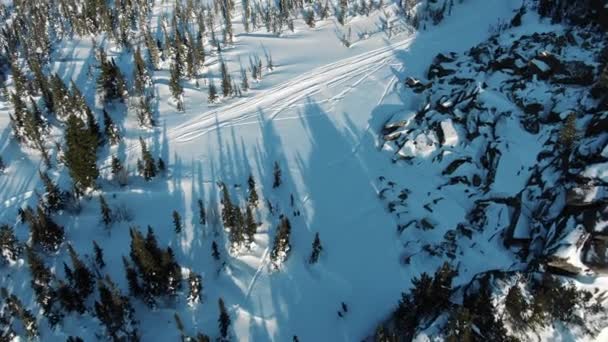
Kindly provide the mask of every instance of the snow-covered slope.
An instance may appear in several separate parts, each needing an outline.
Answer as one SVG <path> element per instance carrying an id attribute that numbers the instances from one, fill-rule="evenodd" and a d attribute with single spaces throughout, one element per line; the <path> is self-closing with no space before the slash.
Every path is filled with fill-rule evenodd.
<path id="1" fill-rule="evenodd" d="M 359 341 L 371 335 L 376 327 L 390 317 L 403 293 L 411 288 L 411 280 L 424 272 L 432 273 L 447 259 L 459 265 L 454 286 L 465 285 L 478 273 L 495 270 L 518 271 L 526 267 L 515 251 L 504 247 L 502 230 L 509 226 L 513 208 L 492 198 L 512 198 L 522 193 L 555 126 L 544 126 L 535 134 L 524 128 L 519 117 L 500 114 L 522 112 L 497 88 L 509 75 L 500 72 L 485 80 L 485 74 L 458 64 L 458 77 L 475 79 L 470 88 L 488 111 L 478 114 L 477 123 L 487 120 L 495 124 L 493 136 L 477 140 L 467 139 L 467 126 L 446 115 L 428 113 L 422 125 L 416 116 L 426 99 L 405 86 L 406 77 L 425 78 L 430 65 L 439 53 L 454 52 L 461 55 L 488 39 L 498 23 L 510 21 L 523 3 L 518 0 L 468 0 L 457 4 L 440 25 L 417 30 L 394 18 L 394 33 L 387 35 L 378 22 L 396 17 L 397 5 L 390 3 L 381 11 L 349 19 L 354 43 L 348 48 L 338 41 L 345 29 L 333 19 L 321 21 L 311 30 L 301 19 L 295 20 L 295 30 L 278 37 L 261 30 L 245 34 L 239 17 L 234 18 L 235 42 L 220 55 L 234 73 L 257 55 L 271 54 L 274 67 L 242 97 L 208 104 L 206 79 L 184 81 L 185 112 L 177 112 L 169 88 L 169 62 L 154 73 L 158 126 L 152 129 L 139 129 L 134 113 L 125 114 L 120 106 L 107 107 L 124 135 L 121 144 L 100 150 L 100 188 L 83 197 L 78 215 L 66 210 L 53 216 L 65 229 L 67 239 L 81 256 L 92 255 L 93 239 L 104 249 L 105 271 L 126 294 L 128 288 L 122 257 L 129 257 L 129 228 L 152 226 L 161 247 L 170 246 L 186 278 L 190 271 L 203 276 L 203 301 L 190 306 L 186 299 L 187 287 L 174 300 L 161 301 L 153 311 L 140 300 L 132 300 L 142 341 L 167 341 L 180 339 L 173 317 L 178 312 L 186 334 L 219 336 L 217 298 L 223 298 L 232 321 L 231 336 L 238 341 L 290 341 L 296 335 L 300 341 Z M 28 226 L 18 221 L 18 209 L 35 203 L 43 188 L 37 170 L 44 167 L 37 152 L 20 146 L 11 136 L 9 101 L 0 103 L 0 151 L 7 168 L 0 177 L 0 222 L 11 225 L 20 241 L 28 241 Z M 260 224 L 251 247 L 232 251 L 219 218 L 222 182 L 228 188 L 234 202 L 246 205 L 248 176 L 254 176 L 261 200 L 253 215 Z M 67 82 L 73 80 L 93 107 L 101 111 L 94 78 L 87 76 L 96 60 L 90 36 L 62 42 L 55 51 L 49 68 Z M 59 341 L 76 334 L 86 341 L 97 339 L 103 327 L 92 313 L 68 314 L 59 328 L 52 329 L 40 318 L 40 340 Z M 444 170 L 453 159 L 469 160 L 451 173 L 452 177 L 469 175 L 482 169 L 477 163 L 489 143 L 502 154 L 493 178 L 471 194 L 471 186 L 449 182 Z M 23 258 L 0 268 L 1 286 L 16 294 L 35 315 L 42 318 L 32 293 L 27 263 Z M 141 158 L 139 136 L 145 139 L 153 155 L 167 163 L 167 173 L 148 183 L 134 173 L 137 160 Z M 471 209 L 488 199 L 481 209 L 487 218 L 485 227 L 468 239 L 458 238 L 454 251 L 445 245 L 446 234 L 470 218 Z M 269 260 L 274 237 L 283 214 L 291 221 L 291 252 L 278 271 Z M 566 31 L 528 12 L 521 26 L 500 37 L 506 47 L 524 34 Z M 124 209 L 125 219 L 105 230 L 100 222 L 98 198 L 102 193 L 115 213 Z M 111 156 L 117 155 L 134 174 L 123 188 L 111 179 Z M 132 58 L 108 40 L 100 40 L 126 76 L 132 74 Z M 44 260 L 59 275 L 69 258 L 64 248 Z M 72 186 L 66 168 L 60 164 L 48 171 L 62 188 Z M 204 74 L 219 79 L 218 55 L 211 52 L 205 63 Z M 319 262 L 311 266 L 308 260 L 316 232 L 324 245 Z M 403 134 L 388 142 L 382 133 L 388 123 L 399 122 Z M 153 9 L 153 27 L 173 5 L 156 0 Z M 586 167 L 585 176 L 606 180 L 606 164 Z M 206 227 L 199 223 L 198 199 L 204 202 L 210 217 Z M 184 229 L 177 235 L 173 228 L 172 211 L 180 212 Z M 607 289 L 606 280 L 598 276 L 584 285 Z M 278 163 L 283 184 L 273 188 L 273 168 Z M 521 98 L 531 98 L 546 89 L 542 82 Z M 212 242 L 220 245 L 221 262 L 212 257 Z M 62 130 L 56 126 L 48 136 L 61 142 Z M 433 100 L 452 89 L 432 89 Z M 542 339 L 554 340 L 548 328 Z M 571 339 L 585 338 L 575 333 Z"/>

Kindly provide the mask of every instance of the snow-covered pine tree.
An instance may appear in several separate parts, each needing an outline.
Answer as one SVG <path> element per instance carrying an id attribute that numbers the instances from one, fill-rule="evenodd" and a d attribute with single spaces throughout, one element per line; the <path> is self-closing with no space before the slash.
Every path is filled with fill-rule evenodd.
<path id="1" fill-rule="evenodd" d="M 183 92 L 184 92 L 183 88 L 180 83 L 181 71 L 180 73 L 179 62 L 176 57 L 171 64 L 170 73 L 170 78 L 169 85 L 173 99 L 176 101 L 177 111 L 184 111 L 183 96 Z"/>
<path id="2" fill-rule="evenodd" d="M 252 174 L 251 173 L 248 179 L 248 202 L 250 206 L 257 207 L 259 199 L 256 189 L 256 183 L 254 178 Z"/>
<path id="3" fill-rule="evenodd" d="M 197 274 L 192 271 L 190 271 L 188 279 L 189 288 L 189 292 L 187 300 L 189 305 L 192 306 L 200 302 L 203 288 L 201 276 Z"/>
<path id="4" fill-rule="evenodd" d="M 60 210 L 64 207 L 64 203 L 62 194 L 59 188 L 50 178 L 46 172 L 38 171 L 45 188 L 45 193 L 43 197 L 43 201 L 45 209 L 51 212 Z"/>
<path id="5" fill-rule="evenodd" d="M 225 61 L 221 60 L 220 65 L 221 74 L 222 80 L 221 84 L 223 97 L 226 97 L 232 94 L 232 85 L 231 78 L 228 71 Z"/>
<path id="6" fill-rule="evenodd" d="M 291 229 L 291 225 L 287 217 L 282 217 L 282 218 L 277 229 L 271 253 L 270 254 L 270 258 L 275 268 L 279 268 L 281 264 L 285 262 L 289 255 L 291 248 L 290 239 Z"/>
<path id="7" fill-rule="evenodd" d="M 113 145 L 117 145 L 120 141 L 121 137 L 119 132 L 118 127 L 114 122 L 106 110 L 104 108 L 103 112 L 104 126 L 104 134 L 112 146 Z"/>
<path id="8" fill-rule="evenodd" d="M 142 137 L 139 137 L 143 162 L 141 173 L 145 180 L 148 181 L 155 177 L 157 173 L 157 167 L 155 161 L 147 147 L 145 142 Z"/>
<path id="9" fill-rule="evenodd" d="M 112 224 L 113 220 L 112 212 L 103 195 L 100 195 L 99 198 L 100 203 L 101 219 L 104 224 L 107 228 Z"/>
<path id="10" fill-rule="evenodd" d="M 65 153 L 65 161 L 74 184 L 75 188 L 81 192 L 87 189 L 95 186 L 95 181 L 98 177 L 99 173 L 96 163 L 97 137 L 93 135 L 89 129 L 85 127 L 84 122 L 74 114 L 69 116 L 65 133 L 65 140 L 66 144 Z"/>
<path id="11" fill-rule="evenodd" d="M 309 262 L 310 264 L 314 264 L 318 261 L 320 254 L 323 249 L 319 236 L 319 235 L 318 231 L 315 235 L 315 238 L 312 245 L 312 250 L 311 254 L 309 258 Z"/>

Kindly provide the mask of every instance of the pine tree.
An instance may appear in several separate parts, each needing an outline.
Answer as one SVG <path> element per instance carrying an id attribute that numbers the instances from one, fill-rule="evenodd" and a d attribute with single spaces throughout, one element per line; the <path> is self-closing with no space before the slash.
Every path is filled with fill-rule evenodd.
<path id="1" fill-rule="evenodd" d="M 137 116 L 138 122 L 141 127 L 151 127 L 155 125 L 155 121 L 154 120 L 149 98 L 144 96 L 140 98 L 139 103 L 137 107 Z"/>
<path id="2" fill-rule="evenodd" d="M 52 212 L 56 211 L 61 210 L 64 206 L 62 195 L 60 190 L 56 184 L 52 181 L 46 172 L 39 171 L 40 177 L 45 187 L 45 191 L 44 202 L 46 209 Z"/>
<path id="3" fill-rule="evenodd" d="M 281 170 L 279 165 L 278 162 L 275 162 L 274 165 L 274 169 L 273 173 L 274 179 L 273 184 L 273 188 L 278 188 L 281 184 L 282 183 L 281 178 Z"/>
<path id="4" fill-rule="evenodd" d="M 144 34 L 145 43 L 147 48 L 149 61 L 155 70 L 158 70 L 158 68 L 160 61 L 160 55 L 157 44 L 155 39 L 153 39 L 148 29 Z"/>
<path id="5" fill-rule="evenodd" d="M 220 313 L 218 321 L 220 332 L 221 339 L 224 341 L 228 340 L 228 328 L 229 330 L 231 324 L 231 320 L 229 315 L 226 309 L 224 302 L 222 298 L 219 298 L 218 302 L 219 308 Z"/>
<path id="6" fill-rule="evenodd" d="M 205 226 L 207 223 L 206 212 L 205 208 L 204 203 L 201 199 L 198 199 L 197 204 L 198 204 L 199 214 L 199 223 L 203 226 Z"/>
<path id="7" fill-rule="evenodd" d="M 108 335 L 113 341 L 138 341 L 137 323 L 134 318 L 134 312 L 127 296 L 123 296 L 113 282 L 108 277 L 98 283 L 99 300 L 95 302 L 94 307 L 96 316 L 105 327 Z"/>
<path id="8" fill-rule="evenodd" d="M 21 97 L 23 96 L 27 96 L 28 92 L 28 81 L 25 75 L 20 67 L 16 62 L 12 62 L 10 66 L 11 66 L 12 79 L 16 94 Z"/>
<path id="9" fill-rule="evenodd" d="M 134 91 L 135 95 L 139 96 L 143 96 L 147 95 L 147 91 L 152 85 L 152 80 L 146 64 L 141 54 L 139 45 L 134 55 L 134 71 L 133 69 Z"/>
<path id="10" fill-rule="evenodd" d="M 93 292 L 94 278 L 92 273 L 80 259 L 75 251 L 72 246 L 68 243 L 68 250 L 72 264 L 73 268 L 73 281 L 74 279 L 73 287 L 83 301 L 85 299 Z"/>
<path id="11" fill-rule="evenodd" d="M 112 224 L 113 220 L 112 216 L 112 212 L 103 195 L 100 195 L 99 199 L 100 203 L 100 206 L 102 221 L 106 227 L 108 227 Z"/>
<path id="12" fill-rule="evenodd" d="M 241 87 L 244 92 L 247 92 L 249 89 L 249 83 L 246 71 L 244 70 L 246 69 L 241 69 Z"/>
<path id="13" fill-rule="evenodd" d="M 231 78 L 228 72 L 226 64 L 223 60 L 220 62 L 220 66 L 222 81 L 221 85 L 222 89 L 222 93 L 225 98 L 231 94 L 232 94 L 232 85 Z"/>
<path id="14" fill-rule="evenodd" d="M 245 223 L 244 221 L 245 232 L 247 236 L 247 240 L 249 244 L 255 241 L 254 237 L 257 231 L 257 224 L 255 221 L 252 210 L 250 206 L 246 206 L 245 211 Z"/>
<path id="15" fill-rule="evenodd" d="M 505 299 L 505 310 L 507 313 L 509 318 L 513 324 L 515 326 L 519 328 L 526 326 L 526 315 L 525 315 L 528 310 L 528 304 L 521 291 L 519 286 L 516 284 L 510 288 Z"/>
<path id="16" fill-rule="evenodd" d="M 271 260 L 277 269 L 288 257 L 291 249 L 290 240 L 291 229 L 291 225 L 287 217 L 283 217 L 280 222 L 275 237 L 272 249 L 270 256 Z"/>
<path id="17" fill-rule="evenodd" d="M 103 251 L 100 246 L 95 242 L 97 241 L 93 241 L 94 257 L 95 263 L 99 269 L 101 269 L 105 267 L 105 263 L 103 255 Z"/>
<path id="18" fill-rule="evenodd" d="M 4 224 L 0 226 L 0 260 L 3 260 L 4 262 L 11 261 L 16 261 L 22 252 L 22 247 L 21 245 L 15 236 L 13 229 L 8 225 Z"/>
<path id="19" fill-rule="evenodd" d="M 108 138 L 111 145 L 117 145 L 120 141 L 120 134 L 118 128 L 109 115 L 105 109 L 103 110 L 104 124 L 104 133 L 107 138 Z"/>
<path id="20" fill-rule="evenodd" d="M 131 296 L 137 297 L 141 296 L 143 291 L 139 283 L 137 272 L 131 265 L 123 255 L 122 261 L 123 259 L 123 264 L 129 288 L 129 292 Z"/>
<path id="21" fill-rule="evenodd" d="M 174 210 L 172 214 L 173 219 L 174 229 L 177 234 L 181 233 L 182 229 L 181 217 L 178 212 Z"/>
<path id="22" fill-rule="evenodd" d="M 566 121 L 560 132 L 559 139 L 561 146 L 564 151 L 568 152 L 572 151 L 577 134 L 576 123 L 576 113 L 570 113 L 566 119 Z"/>
<path id="23" fill-rule="evenodd" d="M 453 310 L 449 318 L 446 329 L 446 342 L 474 341 L 473 336 L 473 324 L 471 320 L 471 316 L 469 310 L 461 306 L 460 308 Z"/>
<path id="24" fill-rule="evenodd" d="M 188 281 L 189 287 L 188 302 L 191 306 L 195 304 L 200 302 L 203 287 L 202 286 L 202 280 L 201 276 L 191 271 L 189 274 Z"/>
<path id="25" fill-rule="evenodd" d="M 218 261 L 220 260 L 220 254 L 217 243 L 214 240 L 212 243 L 212 255 L 215 260 Z"/>
<path id="26" fill-rule="evenodd" d="M 309 262 L 310 264 L 314 264 L 318 261 L 320 254 L 323 249 L 319 236 L 319 233 L 315 233 L 315 238 L 312 245 L 312 250 L 311 254 L 309 258 Z"/>
<path id="27" fill-rule="evenodd" d="M 141 152 L 143 161 L 143 165 L 142 174 L 147 182 L 148 181 L 156 176 L 157 172 L 157 167 L 154 159 L 148 149 L 146 144 L 144 140 L 140 137 L 139 139 L 141 147 Z"/>
<path id="28" fill-rule="evenodd" d="M 100 52 L 100 73 L 97 82 L 97 86 L 104 100 L 108 102 L 110 101 L 117 100 L 123 101 L 127 95 L 127 89 L 125 80 L 119 68 L 113 58 L 108 60 L 103 49 Z"/>
<path id="29" fill-rule="evenodd" d="M 257 207 L 259 199 L 256 189 L 256 185 L 255 180 L 251 174 L 250 175 L 248 179 L 248 191 L 249 195 L 248 198 L 248 202 L 250 206 Z"/>
<path id="30" fill-rule="evenodd" d="M 218 97 L 217 92 L 213 79 L 210 78 L 209 81 L 208 98 L 208 102 L 210 103 L 214 103 L 217 101 Z"/>
<path id="31" fill-rule="evenodd" d="M 65 136 L 66 145 L 65 154 L 65 159 L 70 175 L 74 181 L 74 185 L 79 191 L 83 191 L 94 186 L 99 173 L 96 162 L 97 139 L 84 125 L 83 121 L 73 114 L 68 118 Z"/>
<path id="32" fill-rule="evenodd" d="M 39 247 L 48 252 L 54 252 L 58 250 L 65 237 L 63 227 L 58 225 L 46 214 L 41 206 L 38 206 L 35 214 L 31 208 L 28 207 L 24 210 L 30 213 L 26 215 L 28 218 L 28 223 L 30 227 L 32 245 Z"/>
<path id="33" fill-rule="evenodd" d="M 170 72 L 171 77 L 170 78 L 169 85 L 171 93 L 177 104 L 178 111 L 184 111 L 183 96 L 183 88 L 180 83 L 180 79 L 179 62 L 176 58 L 171 65 Z"/>

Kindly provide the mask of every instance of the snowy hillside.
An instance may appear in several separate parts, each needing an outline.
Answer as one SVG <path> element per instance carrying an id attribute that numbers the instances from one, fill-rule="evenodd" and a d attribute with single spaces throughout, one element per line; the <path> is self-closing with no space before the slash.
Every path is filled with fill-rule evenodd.
<path id="1" fill-rule="evenodd" d="M 238 1 L 92 0 L 2 1 L 0 43 L 0 248 L 0 340 L 223 341 L 596 341 L 608 340 L 607 292 L 608 70 L 607 11 L 601 1 L 443 0 Z"/>

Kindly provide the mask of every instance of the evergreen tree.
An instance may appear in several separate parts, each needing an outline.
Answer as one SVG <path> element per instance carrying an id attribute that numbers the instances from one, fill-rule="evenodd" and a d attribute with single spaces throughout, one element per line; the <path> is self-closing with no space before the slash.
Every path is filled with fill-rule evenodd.
<path id="1" fill-rule="evenodd" d="M 67 122 L 65 137 L 66 144 L 65 155 L 65 161 L 68 168 L 76 189 L 82 191 L 95 186 L 95 181 L 99 174 L 96 163 L 97 138 L 85 127 L 83 121 L 74 115 L 70 115 Z"/>
<path id="2" fill-rule="evenodd" d="M 98 283 L 99 300 L 95 302 L 94 307 L 96 316 L 105 327 L 108 335 L 115 341 L 138 341 L 137 323 L 134 318 L 134 312 L 127 296 L 123 296 L 113 282 L 108 277 Z"/>
<path id="3" fill-rule="evenodd" d="M 283 217 L 280 222 L 275 237 L 272 249 L 270 256 L 271 260 L 277 269 L 288 257 L 291 249 L 290 239 L 291 229 L 291 225 L 287 217 Z"/>
<path id="4" fill-rule="evenodd" d="M 250 206 L 246 206 L 245 211 L 245 223 L 244 221 L 245 232 L 247 236 L 247 240 L 249 244 L 253 242 L 254 242 L 254 237 L 257 231 L 257 224 L 255 221 L 252 210 Z"/>
<path id="5" fill-rule="evenodd" d="M 117 145 L 120 141 L 120 134 L 117 126 L 109 115 L 105 109 L 103 110 L 104 124 L 104 133 L 107 138 L 108 138 L 111 145 Z"/>
<path id="6" fill-rule="evenodd" d="M 151 34 L 150 33 L 149 29 L 144 33 L 144 37 L 146 46 L 148 53 L 149 62 L 155 70 L 158 70 L 159 65 L 160 61 L 160 53 L 155 39 L 153 39 Z"/>
<path id="7" fill-rule="evenodd" d="M 156 176 L 157 172 L 157 169 L 155 161 L 148 149 L 146 144 L 144 140 L 140 137 L 139 139 L 141 147 L 141 151 L 143 162 L 143 167 L 141 172 L 145 180 L 148 181 Z"/>
<path id="8" fill-rule="evenodd" d="M 94 280 L 93 274 L 79 258 L 72 246 L 68 243 L 68 250 L 72 264 L 73 268 L 73 288 L 78 294 L 82 301 L 85 299 L 93 292 Z"/>
<path id="9" fill-rule="evenodd" d="M 105 263 L 103 255 L 103 251 L 100 246 L 95 242 L 97 241 L 93 241 L 94 257 L 95 263 L 99 269 L 101 269 L 105 267 Z"/>
<path id="10" fill-rule="evenodd" d="M 228 328 L 229 330 L 231 324 L 231 320 L 229 315 L 226 309 L 224 302 L 222 298 L 219 298 L 218 302 L 220 314 L 218 320 L 220 332 L 220 336 L 222 341 L 227 341 L 228 339 Z"/>
<path id="11" fill-rule="evenodd" d="M 205 226 L 207 223 L 206 212 L 204 204 L 202 200 L 200 199 L 198 199 L 197 204 L 198 202 L 199 216 L 199 223 L 203 226 Z"/>
<path id="12" fill-rule="evenodd" d="M 191 271 L 189 275 L 188 282 L 189 285 L 188 304 L 193 305 L 200 302 L 202 291 L 202 278 L 197 274 Z"/>
<path id="13" fill-rule="evenodd" d="M 142 291 L 141 287 L 139 283 L 137 272 L 123 255 L 122 261 L 123 259 L 123 264 L 129 288 L 129 294 L 135 297 L 138 297 L 142 295 Z"/>
<path id="14" fill-rule="evenodd" d="M 149 99 L 144 96 L 140 98 L 137 108 L 137 116 L 138 122 L 141 127 L 151 127 L 155 125 L 155 122 L 153 118 L 153 114 L 150 103 Z"/>
<path id="15" fill-rule="evenodd" d="M 217 101 L 218 97 L 216 88 L 214 82 L 212 78 L 210 78 L 209 81 L 208 98 L 208 102 L 210 103 L 214 103 Z"/>
<path id="16" fill-rule="evenodd" d="M 448 320 L 446 331 L 446 342 L 459 342 L 474 341 L 473 336 L 473 324 L 471 320 L 471 316 L 468 309 L 460 306 L 460 308 L 453 310 Z"/>
<path id="17" fill-rule="evenodd" d="M 576 121 L 576 113 L 570 113 L 566 119 L 566 121 L 560 132 L 559 139 L 562 149 L 566 152 L 571 152 L 573 147 L 577 136 Z"/>
<path id="18" fill-rule="evenodd" d="M 40 177 L 45 187 L 45 193 L 44 200 L 45 208 L 51 212 L 57 211 L 63 209 L 64 203 L 62 195 L 60 190 L 56 184 L 52 181 L 46 172 L 39 171 Z"/>
<path id="19" fill-rule="evenodd" d="M 320 254 L 323 249 L 319 236 L 319 233 L 315 233 L 315 238 L 312 245 L 312 250 L 311 254 L 309 258 L 309 262 L 310 264 L 314 264 L 318 261 Z"/>
<path id="20" fill-rule="evenodd" d="M 232 94 L 233 89 L 232 88 L 232 83 L 226 64 L 222 59 L 220 63 L 220 68 L 221 72 L 222 82 L 221 84 L 223 96 L 226 97 Z"/>
<path id="21" fill-rule="evenodd" d="M 505 309 L 507 313 L 510 320 L 515 327 L 521 328 L 526 326 L 526 313 L 528 310 L 528 304 L 520 289 L 520 287 L 516 284 L 510 288 L 505 299 Z"/>
<path id="22" fill-rule="evenodd" d="M 0 260 L 5 262 L 9 261 L 16 261 L 22 252 L 22 247 L 21 245 L 15 236 L 13 229 L 8 225 L 4 224 L 0 226 Z"/>
<path id="23" fill-rule="evenodd" d="M 135 95 L 139 96 L 143 96 L 147 95 L 147 91 L 152 85 L 152 80 L 146 64 L 141 54 L 139 45 L 134 55 L 134 71 L 133 69 L 134 91 Z"/>
<path id="24" fill-rule="evenodd" d="M 159 157 L 157 163 L 158 171 L 162 174 L 166 171 L 166 167 L 165 163 L 163 159 Z"/>
<path id="25" fill-rule="evenodd" d="M 112 224 L 113 220 L 112 216 L 112 212 L 103 195 L 100 195 L 99 199 L 100 203 L 101 216 L 102 220 L 102 221 L 106 227 L 108 227 Z"/>
<path id="26" fill-rule="evenodd" d="M 281 170 L 279 165 L 278 162 L 275 162 L 274 165 L 274 169 L 273 173 L 274 179 L 273 184 L 273 188 L 278 188 L 281 184 L 282 183 L 281 178 Z"/>
<path id="27" fill-rule="evenodd" d="M 100 53 L 100 73 L 97 82 L 97 86 L 104 101 L 108 101 L 118 100 L 123 101 L 127 95 L 127 90 L 126 83 L 122 74 L 114 59 L 107 59 L 107 58 L 103 49 Z"/>
<path id="28" fill-rule="evenodd" d="M 174 229 L 177 234 L 181 233 L 182 229 L 181 217 L 178 212 L 174 210 L 172 214 L 173 219 Z"/>
<path id="29" fill-rule="evenodd" d="M 28 207 L 24 210 L 30 214 L 26 214 L 27 220 L 30 227 L 31 239 L 33 246 L 39 247 L 48 252 L 54 252 L 58 250 L 65 237 L 63 228 L 55 223 L 44 211 L 41 206 L 38 206 L 35 214 L 32 209 Z"/>
<path id="30" fill-rule="evenodd" d="M 179 62 L 176 58 L 171 65 L 170 72 L 171 77 L 170 78 L 169 85 L 171 93 L 177 104 L 178 111 L 184 111 L 183 96 L 183 88 L 180 83 L 180 73 L 178 65 Z"/>
<path id="31" fill-rule="evenodd" d="M 248 179 L 248 191 L 249 195 L 248 198 L 248 202 L 250 206 L 257 207 L 259 199 L 258 196 L 256 189 L 256 185 L 255 180 L 251 174 L 250 175 Z"/>
<path id="32" fill-rule="evenodd" d="M 244 70 L 246 69 L 241 69 L 241 87 L 244 92 L 247 92 L 249 89 L 249 83 L 246 71 Z"/>
<path id="33" fill-rule="evenodd" d="M 217 243 L 214 240 L 212 243 L 212 255 L 215 260 L 218 261 L 220 260 L 220 256 L 221 256 L 219 251 Z"/>
<path id="34" fill-rule="evenodd" d="M 20 66 L 15 62 L 10 63 L 13 83 L 16 95 L 21 97 L 29 95 L 27 89 L 29 88 L 27 79 Z"/>

